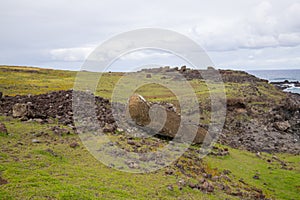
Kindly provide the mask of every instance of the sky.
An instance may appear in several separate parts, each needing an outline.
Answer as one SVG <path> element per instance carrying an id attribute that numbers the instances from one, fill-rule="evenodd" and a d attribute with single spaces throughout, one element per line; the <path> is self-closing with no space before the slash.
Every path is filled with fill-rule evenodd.
<path id="1" fill-rule="evenodd" d="M 199 44 L 207 53 L 216 68 L 248 70 L 287 69 L 300 69 L 300 0 L 271 0 L 267 1 L 255 0 L 234 0 L 220 1 L 212 0 L 208 1 L 188 0 L 153 0 L 149 1 L 133 0 L 118 1 L 114 0 L 43 0 L 39 1 L 33 0 L 1 0 L 0 5 L 0 65 L 13 65 L 32 66 L 61 69 L 79 70 L 87 57 L 98 45 L 116 35 L 129 31 L 142 28 L 160 28 L 175 31 L 190 38 Z M 140 51 L 123 56 L 117 64 L 121 66 L 155 64 L 179 66 L 185 62 L 161 51 Z"/>

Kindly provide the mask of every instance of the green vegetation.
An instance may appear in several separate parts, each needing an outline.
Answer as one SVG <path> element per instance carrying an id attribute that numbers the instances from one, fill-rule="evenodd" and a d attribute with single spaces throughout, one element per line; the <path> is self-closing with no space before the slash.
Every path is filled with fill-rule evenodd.
<path id="1" fill-rule="evenodd" d="M 0 169 L 1 177 L 8 180 L 8 184 L 0 185 L 0 195 L 1 199 L 97 199 L 172 199 L 176 198 L 187 199 L 223 199 L 230 196 L 218 192 L 211 194 L 203 194 L 202 192 L 186 188 L 179 190 L 176 186 L 176 182 L 180 177 L 171 176 L 165 175 L 165 168 L 154 173 L 142 174 L 130 174 L 114 170 L 102 164 L 92 156 L 80 142 L 79 136 L 72 134 L 60 136 L 54 134 L 50 129 L 56 124 L 44 125 L 34 122 L 21 122 L 12 118 L 0 117 L 0 119 L 7 127 L 10 134 L 7 136 L 1 136 L 0 143 L 1 147 L 0 160 Z M 45 136 L 38 137 L 41 143 L 31 143 L 32 139 L 35 138 L 34 133 L 40 133 L 39 132 L 43 131 Z M 71 142 L 77 142 L 81 145 L 76 148 L 68 147 Z M 169 185 L 174 185 L 174 191 L 167 190 Z"/>
<path id="2" fill-rule="evenodd" d="M 186 175 L 177 170 L 174 175 L 166 175 L 167 167 L 156 172 L 144 174 L 131 174 L 114 170 L 104 165 L 94 158 L 82 144 L 78 136 L 69 130 L 71 134 L 55 135 L 50 127 L 59 126 L 70 129 L 57 124 L 41 124 L 33 121 L 25 122 L 8 117 L 0 116 L 0 121 L 6 125 L 9 134 L 0 133 L 0 178 L 6 180 L 8 184 L 0 184 L 0 199 L 198 199 L 240 199 L 217 189 L 212 194 L 206 194 L 198 190 L 194 190 L 188 187 L 178 188 L 179 179 L 187 179 Z M 217 144 L 218 147 L 229 148 L 230 155 L 224 156 L 216 156 L 210 155 L 204 158 L 202 162 L 203 167 L 214 175 L 220 174 L 224 170 L 230 170 L 229 178 L 236 184 L 260 189 L 271 199 L 298 199 L 300 192 L 300 155 L 276 154 L 275 158 L 268 154 L 257 155 L 247 151 L 234 149 Z M 73 88 L 76 72 L 33 68 L 0 66 L 0 90 L 6 95 L 17 95 L 38 94 L 58 90 L 65 90 Z M 153 84 L 148 84 L 138 89 L 138 92 L 151 101 L 170 101 L 176 103 L 176 99 L 169 90 L 164 87 Z M 101 87 L 97 87 L 96 94 L 110 99 L 115 84 L 121 77 L 122 73 L 106 73 L 102 75 Z M 254 99 L 251 103 L 263 108 L 267 99 L 277 102 L 284 96 L 271 86 L 267 88 L 259 84 L 257 92 L 261 93 L 263 99 Z M 193 79 L 190 83 L 194 87 L 200 102 L 205 104 L 209 95 L 205 82 Z M 240 91 L 245 91 L 245 87 L 250 87 L 249 84 L 225 83 L 227 98 L 237 98 Z M 70 143 L 78 143 L 79 147 L 71 148 Z M 115 140 L 122 133 L 110 136 Z M 183 158 L 188 168 L 189 158 Z M 190 181 L 198 181 L 197 177 L 191 177 Z M 288 165 L 283 167 L 280 161 L 284 161 Z M 37 137 L 40 143 L 31 142 Z M 38 137 L 35 134 L 43 132 L 42 136 Z M 252 178 L 258 173 L 259 179 Z M 192 149 L 200 148 L 192 145 Z M 167 188 L 173 186 L 173 191 Z M 250 95 L 244 92 L 244 96 Z M 205 115 L 210 115 L 205 111 Z"/>
<path id="3" fill-rule="evenodd" d="M 299 194 L 300 166 L 300 156 L 296 156 L 285 154 L 279 154 L 275 155 L 282 161 L 285 161 L 289 165 L 286 167 L 282 166 L 278 160 L 272 159 L 272 155 L 265 153 L 261 153 L 260 157 L 252 153 L 231 148 L 228 147 L 230 152 L 230 156 L 221 157 L 217 157 L 209 156 L 205 158 L 211 168 L 217 168 L 220 170 L 225 169 L 229 169 L 235 176 L 235 180 L 242 180 L 246 183 L 261 189 L 270 197 L 278 199 L 295 199 L 299 198 Z M 259 179 L 252 178 L 258 173 Z"/>
<path id="4" fill-rule="evenodd" d="M 0 66 L 0 91 L 5 95 L 15 96 L 16 95 L 37 94 L 46 93 L 51 91 L 72 89 L 76 73 L 69 71 L 64 71 L 48 69 L 31 68 L 23 67 L 18 67 Z"/>

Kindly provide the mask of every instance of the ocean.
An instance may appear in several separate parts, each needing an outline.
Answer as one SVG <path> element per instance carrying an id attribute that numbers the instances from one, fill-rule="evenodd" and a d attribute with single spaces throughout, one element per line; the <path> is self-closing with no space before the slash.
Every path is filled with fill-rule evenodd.
<path id="1" fill-rule="evenodd" d="M 249 73 L 256 76 L 257 77 L 268 80 L 270 82 L 282 82 L 286 80 L 291 81 L 299 81 L 300 83 L 300 69 L 296 69 L 292 70 L 252 70 L 246 71 Z M 292 83 L 289 88 L 288 88 L 283 91 L 289 92 L 296 93 L 300 94 L 300 87 L 295 87 L 294 83 L 293 85 Z"/>

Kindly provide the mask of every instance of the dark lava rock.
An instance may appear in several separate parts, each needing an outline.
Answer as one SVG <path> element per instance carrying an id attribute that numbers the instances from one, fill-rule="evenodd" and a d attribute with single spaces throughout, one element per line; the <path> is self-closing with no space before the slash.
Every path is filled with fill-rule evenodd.
<path id="1" fill-rule="evenodd" d="M 253 179 L 260 179 L 258 174 L 257 174 L 253 176 Z"/>
<path id="2" fill-rule="evenodd" d="M 92 116 L 91 113 L 87 112 L 89 105 L 84 103 L 85 97 L 90 96 L 85 92 L 67 90 L 69 91 L 57 91 L 45 94 L 35 95 L 30 95 L 4 96 L 0 103 L 0 114 L 5 115 L 16 117 L 25 120 L 32 119 L 39 120 L 44 123 L 50 122 L 54 119 L 57 119 L 60 124 L 66 125 L 74 127 L 73 111 L 72 104 L 72 96 L 73 92 L 77 92 L 76 95 L 80 100 L 84 101 L 79 106 L 78 110 L 80 110 L 84 113 L 86 117 Z M 115 121 L 112 114 L 111 105 L 109 100 L 96 96 L 91 95 L 93 99 L 94 98 L 96 106 L 94 109 L 99 123 L 102 128 L 107 124 L 109 124 L 109 129 L 106 131 L 113 132 L 116 130 L 117 126 L 115 125 Z"/>

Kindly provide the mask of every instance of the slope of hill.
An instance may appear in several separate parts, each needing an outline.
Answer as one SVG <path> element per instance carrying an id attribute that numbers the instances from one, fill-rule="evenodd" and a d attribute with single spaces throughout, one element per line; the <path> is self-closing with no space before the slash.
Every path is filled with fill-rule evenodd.
<path id="1" fill-rule="evenodd" d="M 147 199 L 297 199 L 300 191 L 299 182 L 300 178 L 299 133 L 299 97 L 284 93 L 273 86 L 244 72 L 228 71 L 221 71 L 226 89 L 228 111 L 224 130 L 219 142 L 207 157 L 200 159 L 198 155 L 200 145 L 192 145 L 182 157 L 171 165 L 158 171 L 144 174 L 132 174 L 118 171 L 102 164 L 91 155 L 81 142 L 72 123 L 71 106 L 71 91 L 65 91 L 72 88 L 76 72 L 34 68 L 2 66 L 0 70 L 0 90 L 4 95 L 0 103 L 0 122 L 6 126 L 7 132 L 3 130 L 0 135 L 1 150 L 0 155 L 0 199 Z M 111 139 L 127 151 L 139 151 L 145 148 L 155 149 L 167 144 L 168 140 L 158 137 L 146 139 L 133 138 L 126 134 L 112 129 L 107 134 Z M 201 123 L 204 127 L 209 121 L 210 112 L 207 99 L 209 92 L 204 83 L 194 70 L 185 70 L 181 72 L 187 77 L 194 88 L 199 99 L 200 107 L 204 110 Z M 171 102 L 176 106 L 176 99 L 168 89 L 155 85 L 146 85 L 136 91 L 148 100 L 156 102 L 166 101 Z M 96 95 L 109 99 L 115 85 L 123 73 L 106 73 L 102 75 L 104 85 L 97 89 Z M 12 118 L 12 106 L 18 103 L 33 103 L 35 114 L 22 119 Z M 52 108 L 46 109 L 49 102 L 53 103 Z M 156 75 L 152 72 L 146 70 L 145 74 Z M 288 127 L 281 126 L 283 122 L 288 123 Z M 99 114 L 106 116 L 105 112 Z"/>

